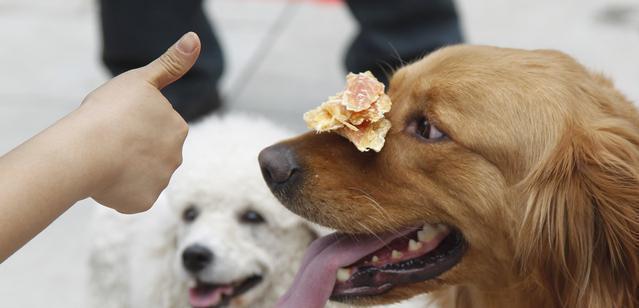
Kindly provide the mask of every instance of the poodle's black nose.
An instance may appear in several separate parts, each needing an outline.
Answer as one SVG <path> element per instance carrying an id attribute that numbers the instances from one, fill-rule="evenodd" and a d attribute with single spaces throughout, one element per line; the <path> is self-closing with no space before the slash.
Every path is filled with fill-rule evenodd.
<path id="1" fill-rule="evenodd" d="M 286 183 L 292 177 L 295 172 L 299 171 L 299 167 L 290 148 L 282 144 L 276 144 L 261 151 L 258 158 L 263 176 L 268 185 L 272 188 L 277 185 Z"/>
<path id="2" fill-rule="evenodd" d="M 187 247 L 183 252 L 182 257 L 183 265 L 188 271 L 192 273 L 196 273 L 202 270 L 212 262 L 214 257 L 212 252 L 207 248 L 200 245 L 195 244 Z"/>

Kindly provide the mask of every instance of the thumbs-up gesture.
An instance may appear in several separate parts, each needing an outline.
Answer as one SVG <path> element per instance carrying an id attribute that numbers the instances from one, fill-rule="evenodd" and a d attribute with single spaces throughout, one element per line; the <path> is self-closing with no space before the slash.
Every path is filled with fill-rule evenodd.
<path id="1" fill-rule="evenodd" d="M 133 213 L 147 210 L 155 201 L 160 193 L 166 186 L 171 176 L 182 160 L 182 147 L 188 132 L 188 126 L 159 90 L 180 78 L 192 67 L 199 55 L 201 42 L 195 33 L 187 33 L 163 55 L 146 66 L 126 72 L 116 77 L 95 90 L 86 97 L 81 107 L 72 115 L 79 122 L 84 122 L 88 125 L 79 124 L 77 128 L 86 130 L 92 145 L 89 150 L 96 163 L 89 168 L 95 181 L 90 196 L 100 203 L 123 213 Z"/>

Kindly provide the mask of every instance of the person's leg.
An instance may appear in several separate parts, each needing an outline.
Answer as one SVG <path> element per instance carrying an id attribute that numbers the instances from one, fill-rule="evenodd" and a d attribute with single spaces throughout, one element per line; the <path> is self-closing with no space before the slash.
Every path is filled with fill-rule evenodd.
<path id="1" fill-rule="evenodd" d="M 212 28 L 203 11 L 202 0 L 100 0 L 100 13 L 103 37 L 103 47 L 102 58 L 105 65 L 113 75 L 147 64 L 161 54 L 176 40 L 188 31 L 194 31 L 199 35 L 202 42 L 201 56 L 190 72 L 184 77 L 163 91 L 176 110 L 189 122 L 220 107 L 220 100 L 217 90 L 217 84 L 223 70 L 223 55 Z"/>
<path id="2" fill-rule="evenodd" d="M 348 51 L 345 60 L 346 68 L 352 72 L 360 72 L 369 70 L 384 83 L 388 83 L 387 74 L 401 65 L 402 61 L 407 62 L 417 59 L 440 47 L 462 42 L 462 36 L 458 17 L 453 0 L 346 0 L 353 15 L 360 25 L 359 32 Z"/>

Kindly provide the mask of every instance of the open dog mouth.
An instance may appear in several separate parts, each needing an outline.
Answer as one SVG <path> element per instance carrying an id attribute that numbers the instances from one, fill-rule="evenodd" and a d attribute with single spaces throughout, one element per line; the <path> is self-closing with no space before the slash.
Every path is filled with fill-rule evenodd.
<path id="1" fill-rule="evenodd" d="M 463 240 L 459 232 L 453 231 L 442 225 L 435 227 L 427 224 L 420 229 L 395 239 L 382 248 L 361 259 L 349 266 L 338 269 L 336 276 L 336 281 L 330 299 L 340 301 L 347 300 L 353 297 L 380 295 L 395 286 L 418 282 L 434 278 L 446 271 L 459 262 L 463 253 Z"/>
<path id="2" fill-rule="evenodd" d="M 254 275 L 242 280 L 228 284 L 218 284 L 202 282 L 198 280 L 195 286 L 189 289 L 189 303 L 194 308 L 212 308 L 223 307 L 227 305 L 231 299 L 244 293 L 254 287 L 262 281 L 262 277 L 258 275 Z"/>
<path id="3" fill-rule="evenodd" d="M 461 232 L 443 225 L 425 225 L 395 233 L 378 236 L 372 235 L 350 235 L 335 233 L 316 240 L 308 249 L 300 269 L 291 288 L 280 300 L 278 307 L 323 307 L 327 300 L 350 301 L 365 297 L 377 296 L 389 291 L 395 287 L 433 279 L 455 266 L 462 258 L 467 247 Z"/>

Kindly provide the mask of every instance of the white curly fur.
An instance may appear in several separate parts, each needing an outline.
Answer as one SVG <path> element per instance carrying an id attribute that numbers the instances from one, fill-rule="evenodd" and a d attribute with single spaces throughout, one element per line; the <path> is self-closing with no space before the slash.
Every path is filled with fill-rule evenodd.
<path id="1" fill-rule="evenodd" d="M 98 308 L 123 308 L 154 307 L 165 308 L 188 307 L 188 284 L 195 280 L 182 268 L 181 255 L 184 248 L 195 243 L 209 248 L 216 255 L 213 263 L 200 273 L 199 279 L 210 282 L 225 283 L 239 280 L 253 274 L 263 274 L 264 280 L 246 293 L 233 299 L 230 307 L 272 307 L 277 299 L 289 286 L 299 265 L 304 250 L 319 229 L 289 212 L 275 200 L 262 180 L 257 161 L 257 154 L 263 148 L 292 134 L 265 120 L 245 115 L 229 115 L 224 117 L 212 116 L 192 126 L 184 148 L 184 162 L 152 209 L 145 213 L 127 216 L 105 209 L 98 210 L 94 222 L 94 243 L 90 254 L 91 290 L 92 306 Z M 253 225 L 240 223 L 237 217 L 248 208 L 264 216 L 266 223 Z M 194 205 L 200 213 L 193 222 L 187 223 L 181 219 L 183 210 Z M 424 300 L 419 298 L 400 307 L 426 307 Z"/>

